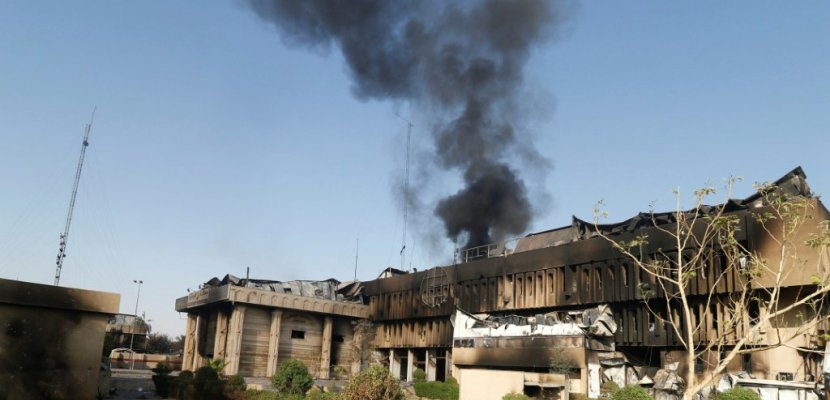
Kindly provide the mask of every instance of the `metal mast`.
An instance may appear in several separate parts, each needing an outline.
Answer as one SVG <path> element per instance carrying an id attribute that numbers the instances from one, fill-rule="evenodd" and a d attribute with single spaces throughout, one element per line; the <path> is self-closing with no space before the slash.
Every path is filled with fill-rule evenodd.
<path id="1" fill-rule="evenodd" d="M 403 218 L 402 241 L 402 246 L 400 251 L 401 261 L 401 270 L 407 270 L 405 263 L 406 236 L 408 217 L 409 189 L 410 163 L 410 145 L 411 129 L 413 125 L 410 121 L 396 114 L 400 119 L 407 123 L 408 129 L 407 128 L 406 151 L 406 159 L 404 181 Z"/>
<path id="2" fill-rule="evenodd" d="M 89 144 L 88 139 L 95 112 L 95 108 L 89 122 L 85 125 L 84 136 L 75 175 L 73 189 L 71 196 L 66 220 L 64 229 L 60 236 L 60 246 L 56 261 L 56 269 L 54 285 L 59 285 L 63 261 L 66 256 L 66 247 L 75 203 L 86 150 Z"/>

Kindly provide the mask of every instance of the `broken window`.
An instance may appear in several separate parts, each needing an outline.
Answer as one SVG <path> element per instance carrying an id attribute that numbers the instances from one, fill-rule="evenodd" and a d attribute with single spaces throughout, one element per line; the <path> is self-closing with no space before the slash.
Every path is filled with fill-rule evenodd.
<path id="1" fill-rule="evenodd" d="M 304 339 L 305 337 L 305 331 L 296 330 L 292 330 L 291 333 L 291 338 L 294 339 Z"/>
<path id="2" fill-rule="evenodd" d="M 345 340 L 343 335 L 339 335 L 335 334 L 332 338 L 332 341 L 336 343 L 343 343 Z"/>

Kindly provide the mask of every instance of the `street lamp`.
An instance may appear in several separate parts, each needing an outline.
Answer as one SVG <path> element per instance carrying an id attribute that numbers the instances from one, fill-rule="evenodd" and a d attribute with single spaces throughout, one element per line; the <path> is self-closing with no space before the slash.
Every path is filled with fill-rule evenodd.
<path id="1" fill-rule="evenodd" d="M 144 280 L 133 280 L 133 283 L 137 283 L 138 287 L 134 316 L 133 329 L 130 342 L 131 359 L 131 363 L 130 370 L 134 369 L 135 355 L 133 348 L 134 339 L 137 329 L 137 325 L 138 317 L 137 313 L 140 295 L 140 290 Z"/>

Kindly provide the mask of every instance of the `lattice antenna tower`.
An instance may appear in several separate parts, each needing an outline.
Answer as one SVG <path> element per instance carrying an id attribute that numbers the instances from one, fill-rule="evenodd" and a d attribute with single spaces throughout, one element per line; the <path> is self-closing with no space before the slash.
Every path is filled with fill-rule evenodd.
<path id="1" fill-rule="evenodd" d="M 71 223 L 79 185 L 81 175 L 86 151 L 89 144 L 89 136 L 92 124 L 97 107 L 95 107 L 90 118 L 89 122 L 85 125 L 83 142 L 82 143 L 79 159 L 76 169 L 72 193 L 70 199 L 64 230 L 60 235 L 60 240 L 59 251 L 56 260 L 56 269 L 54 285 L 59 285 L 63 262 L 66 256 L 66 248 L 68 240 L 69 231 Z"/>
<path id="2" fill-rule="evenodd" d="M 409 193 L 410 189 L 409 184 L 410 171 L 411 135 L 412 123 L 398 114 L 394 114 L 400 119 L 407 123 L 406 149 L 405 158 L 405 163 L 403 197 L 403 217 L 402 240 L 402 244 L 400 252 L 401 260 L 401 270 L 407 270 L 405 260 L 406 262 L 406 240 L 408 217 Z"/>

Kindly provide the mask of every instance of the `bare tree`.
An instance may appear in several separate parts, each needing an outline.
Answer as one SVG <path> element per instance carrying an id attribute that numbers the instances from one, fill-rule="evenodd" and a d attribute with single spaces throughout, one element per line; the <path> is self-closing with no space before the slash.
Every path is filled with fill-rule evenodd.
<path id="1" fill-rule="evenodd" d="M 595 209 L 594 227 L 597 235 L 609 241 L 627 261 L 641 271 L 640 291 L 645 305 L 655 321 L 673 332 L 677 344 L 682 350 L 681 369 L 686 386 L 682 399 L 687 400 L 711 385 L 735 358 L 741 355 L 804 342 L 805 334 L 814 337 L 828 320 L 825 302 L 830 291 L 830 264 L 827 257 L 830 244 L 830 226 L 827 220 L 827 211 L 815 197 L 809 194 L 787 192 L 776 185 L 757 185 L 758 197 L 750 204 L 740 204 L 730 200 L 733 187 L 739 179 L 731 178 L 726 181 L 724 202 L 717 206 L 706 206 L 705 201 L 719 192 L 713 186 L 695 191 L 693 208 L 682 210 L 680 190 L 675 190 L 676 210 L 659 215 L 652 210 L 650 226 L 624 241 L 599 224 L 607 215 L 601 202 Z M 695 374 L 696 359 L 709 365 L 704 374 Z M 735 210 L 748 208 L 750 217 L 742 218 Z"/>

